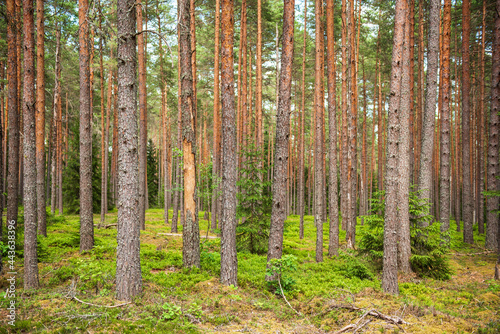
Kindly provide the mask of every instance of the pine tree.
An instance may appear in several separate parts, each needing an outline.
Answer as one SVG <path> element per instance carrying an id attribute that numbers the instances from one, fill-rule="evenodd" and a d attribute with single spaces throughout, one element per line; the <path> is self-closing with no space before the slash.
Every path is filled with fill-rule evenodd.
<path id="1" fill-rule="evenodd" d="M 140 227 L 138 223 L 140 214 L 139 209 L 139 181 L 138 169 L 137 104 L 136 98 L 137 86 L 136 71 L 137 67 L 136 58 L 136 10 L 131 10 L 135 5 L 135 0 L 119 0 L 117 6 L 117 17 L 118 53 L 117 57 L 122 60 L 118 63 L 118 126 L 119 130 L 117 139 L 118 145 L 118 209 L 117 254 L 116 283 L 117 299 L 130 301 L 142 292 L 142 282 L 140 260 Z"/>

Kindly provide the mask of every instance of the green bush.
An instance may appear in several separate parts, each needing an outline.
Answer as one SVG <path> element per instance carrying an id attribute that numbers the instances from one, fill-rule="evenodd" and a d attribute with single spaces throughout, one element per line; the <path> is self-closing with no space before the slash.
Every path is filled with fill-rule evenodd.
<path id="1" fill-rule="evenodd" d="M 422 227 L 423 223 L 432 223 L 433 217 L 428 214 L 430 206 L 427 200 L 418 198 L 418 192 L 410 192 L 409 204 L 410 206 L 410 237 L 412 256 L 411 254 L 410 263 L 413 271 L 422 277 L 429 277 L 441 280 L 448 280 L 451 276 L 452 270 L 446 257 L 448 243 L 443 241 L 450 240 L 449 232 L 440 233 L 440 223 L 431 224 L 427 227 Z M 384 201 L 378 198 L 383 198 L 383 193 L 374 193 L 375 199 L 371 199 L 372 207 L 372 214 L 364 217 L 366 224 L 362 227 L 359 245 L 359 252 L 364 255 L 368 256 L 379 269 L 382 269 L 384 230 L 384 217 L 385 205 Z"/>
<path id="2" fill-rule="evenodd" d="M 267 253 L 271 211 L 271 195 L 269 192 L 269 182 L 263 180 L 266 172 L 261 152 L 257 150 L 253 144 L 249 144 L 242 152 L 244 164 L 241 170 L 242 176 L 238 182 L 240 190 L 238 194 L 238 203 L 237 211 L 238 219 L 242 219 L 241 223 L 237 225 L 237 250 L 240 252 L 249 252 L 253 254 L 263 254 Z"/>
<path id="3" fill-rule="evenodd" d="M 268 282 L 269 288 L 277 294 L 281 294 L 281 288 L 285 292 L 290 292 L 294 290 L 296 282 L 292 275 L 297 269 L 297 258 L 292 255 L 285 255 L 280 259 L 271 259 L 267 268 L 266 269 L 266 277 L 275 277 L 275 280 Z"/>

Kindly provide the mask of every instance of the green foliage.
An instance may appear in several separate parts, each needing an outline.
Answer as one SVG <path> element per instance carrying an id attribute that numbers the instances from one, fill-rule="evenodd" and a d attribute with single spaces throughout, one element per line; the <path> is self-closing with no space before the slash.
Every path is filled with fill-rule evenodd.
<path id="1" fill-rule="evenodd" d="M 70 131 L 72 135 L 69 136 L 69 149 L 67 153 L 67 162 L 63 170 L 63 199 L 65 212 L 70 213 L 79 213 L 80 205 L 80 164 L 79 155 L 80 151 L 79 142 L 79 123 L 75 122 L 71 127 Z M 92 207 L 94 213 L 100 212 L 101 198 L 101 183 L 100 150 L 100 139 L 93 133 L 92 144 Z M 111 203 L 108 203 L 108 207 L 111 208 Z"/>
<path id="2" fill-rule="evenodd" d="M 342 275 L 346 277 L 351 279 L 356 277 L 362 280 L 373 280 L 374 276 L 368 267 L 364 264 L 356 257 L 342 252 L 339 258 L 343 262 L 340 266 L 339 270 Z"/>
<path id="3" fill-rule="evenodd" d="M 242 175 L 238 183 L 240 191 L 237 195 L 238 199 L 237 216 L 243 220 L 237 227 L 237 247 L 238 251 L 245 251 L 257 254 L 263 254 L 267 252 L 270 223 L 271 207 L 271 195 L 269 192 L 269 182 L 265 181 L 266 169 L 261 166 L 265 165 L 261 152 L 256 149 L 254 144 L 250 144 L 242 149 L 243 165 L 240 171 Z"/>
<path id="4" fill-rule="evenodd" d="M 296 283 L 296 281 L 292 276 L 293 273 L 297 271 L 297 258 L 293 255 L 285 255 L 280 259 L 271 259 L 268 264 L 269 264 L 266 270 L 266 276 L 275 278 L 275 280 L 268 282 L 268 286 L 277 294 L 281 294 L 280 284 L 284 292 L 289 292 L 293 291 Z"/>
<path id="5" fill-rule="evenodd" d="M 161 316 L 162 321 L 163 320 L 173 320 L 181 316 L 182 314 L 181 307 L 174 304 L 168 303 L 164 303 L 162 306 L 163 310 L 164 310 Z"/>
<path id="6" fill-rule="evenodd" d="M 423 227 L 423 224 L 432 222 L 432 216 L 428 214 L 430 207 L 428 200 L 418 198 L 418 192 L 410 192 L 410 197 L 409 201 L 410 209 L 410 238 L 412 254 L 410 260 L 411 267 L 420 277 L 429 277 L 441 280 L 448 280 L 451 276 L 452 270 L 446 257 L 448 243 L 442 240 L 450 240 L 450 236 L 449 232 L 440 232 L 440 224 L 436 223 Z M 379 269 L 382 267 L 383 253 L 384 229 L 384 201 L 379 199 L 383 197 L 383 193 L 374 193 L 375 199 L 371 199 L 372 205 L 372 214 L 364 217 L 366 223 L 361 232 L 361 238 L 359 244 L 359 252 L 369 257 Z"/>
<path id="7" fill-rule="evenodd" d="M 149 138 L 147 145 L 147 186 L 149 207 L 159 207 L 158 188 L 159 185 L 158 180 L 158 156 L 157 158 L 158 151 L 155 146 L 152 140 Z"/>

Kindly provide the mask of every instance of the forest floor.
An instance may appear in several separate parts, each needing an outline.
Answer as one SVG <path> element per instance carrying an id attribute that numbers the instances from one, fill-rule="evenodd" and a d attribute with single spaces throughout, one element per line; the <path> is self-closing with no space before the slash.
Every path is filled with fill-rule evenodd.
<path id="1" fill-rule="evenodd" d="M 0 333 L 270 333 L 336 333 L 353 324 L 346 332 L 369 333 L 500 333 L 500 282 L 492 280 L 496 254 L 487 252 L 478 245 L 484 245 L 484 237 L 475 233 L 476 247 L 464 244 L 460 233 L 452 232 L 453 245 L 448 256 L 454 273 L 449 281 L 441 281 L 409 275 L 399 277 L 400 296 L 392 296 L 381 293 L 381 274 L 366 263 L 365 257 L 348 251 L 343 243 L 346 234 L 341 232 L 341 254 L 331 259 L 325 256 L 324 263 L 315 263 L 315 230 L 312 216 L 305 216 L 305 238 L 299 239 L 299 216 L 289 216 L 285 224 L 284 254 L 292 254 L 297 258 L 298 268 L 290 277 L 295 280 L 293 290 L 286 293 L 291 308 L 280 294 L 271 293 L 265 282 L 266 255 L 238 253 L 238 288 L 219 285 L 220 242 L 217 238 L 201 239 L 201 269 L 182 270 L 182 237 L 162 234 L 171 232 L 163 220 L 163 210 L 151 209 L 146 214 L 146 230 L 141 232 L 141 262 L 144 293 L 132 303 L 111 308 L 124 303 L 114 299 L 114 281 L 116 266 L 116 226 L 95 229 L 95 248 L 90 252 L 79 254 L 79 219 L 78 215 L 51 216 L 48 228 L 48 238 L 39 237 L 40 279 L 41 288 L 36 291 L 24 291 L 22 279 L 22 259 L 17 260 L 17 317 L 14 328 L 7 324 L 7 300 L 2 292 L 0 299 Z M 202 236 L 206 235 L 207 223 L 200 212 L 200 227 Z M 116 212 L 106 215 L 106 224 L 116 223 Z M 403 320 L 405 324 L 395 324 L 389 319 L 381 319 L 384 315 Z M 0 280 L 0 287 L 3 292 L 8 286 L 5 275 Z M 324 227 L 324 246 L 328 245 L 328 229 Z M 17 233 L 21 243 L 22 233 Z M 93 221 L 100 221 L 97 214 Z"/>

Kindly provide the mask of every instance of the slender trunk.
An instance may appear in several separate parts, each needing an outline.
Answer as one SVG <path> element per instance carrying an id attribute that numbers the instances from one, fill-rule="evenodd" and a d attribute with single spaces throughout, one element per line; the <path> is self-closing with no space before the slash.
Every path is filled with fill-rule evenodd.
<path id="1" fill-rule="evenodd" d="M 89 22 L 87 17 L 88 7 L 88 0 L 81 0 L 79 7 L 79 15 L 80 73 L 80 252 L 90 250 L 94 244 L 93 218 L 92 205 L 92 144 L 91 123 L 92 115 L 90 98 L 91 94 L 90 68 L 89 57 L 90 42 L 89 37 Z"/>
<path id="2" fill-rule="evenodd" d="M 462 191 L 463 197 L 463 210 L 464 232 L 464 242 L 471 244 L 473 243 L 473 208 L 471 196 L 471 167 L 469 159 L 471 155 L 470 148 L 471 141 L 470 138 L 470 79 L 469 49 L 470 29 L 470 0 L 464 0 L 462 7 L 462 19 L 463 23 L 462 30 L 462 113 L 462 141 L 463 185 Z"/>
<path id="3" fill-rule="evenodd" d="M 450 123 L 450 106 L 451 96 L 450 73 L 450 55 L 451 33 L 451 0 L 445 0 L 444 6 L 443 31 L 442 81 L 443 82 L 442 91 L 441 127 L 440 154 L 440 178 L 439 182 L 440 188 L 439 200 L 440 204 L 440 216 L 439 220 L 441 224 L 441 231 L 448 231 L 450 224 L 450 209 L 451 205 L 450 200 L 450 132 L 451 128 Z"/>
<path id="4" fill-rule="evenodd" d="M 217 227 L 218 206 L 219 198 L 218 194 L 220 190 L 218 182 L 221 174 L 219 168 L 221 157 L 221 132 L 220 107 L 220 93 L 219 70 L 220 34 L 220 0 L 216 0 L 215 27 L 215 42 L 214 65 L 214 110 L 213 114 L 214 119 L 213 150 L 212 180 L 217 183 L 217 186 L 213 188 L 212 199 L 212 206 L 211 229 L 215 230 Z"/>
<path id="5" fill-rule="evenodd" d="M 37 246 L 37 209 L 36 182 L 37 178 L 36 159 L 36 144 L 35 115 L 36 111 L 35 80 L 35 49 L 34 26 L 34 0 L 23 0 L 24 66 L 23 109 L 24 127 L 23 131 L 24 145 L 24 171 L 25 179 L 23 195 L 25 196 L 23 201 L 24 207 L 24 290 L 38 288 L 39 284 L 38 269 Z"/>
<path id="6" fill-rule="evenodd" d="M 315 41 L 315 96 L 314 100 L 315 112 L 315 128 L 314 132 L 315 142 L 315 148 L 314 152 L 315 166 L 314 176 L 315 186 L 314 190 L 315 196 L 314 204 L 315 208 L 314 220 L 316 227 L 316 262 L 323 262 L 323 225 L 324 221 L 323 212 L 323 165 L 322 116 L 324 112 L 322 105 L 323 96 L 322 85 L 323 72 L 321 71 L 322 65 L 323 50 L 321 42 L 323 38 L 322 19 L 322 2 L 319 0 L 315 0 Z"/>
<path id="7" fill-rule="evenodd" d="M 328 255 L 331 257 L 338 254 L 339 240 L 339 224 L 337 182 L 337 136 L 336 113 L 336 78 L 335 55 L 334 20 L 334 0 L 328 0 L 326 8 L 327 28 L 327 47 L 328 77 L 328 102 L 329 124 L 329 214 L 330 218 L 329 237 L 329 242 Z"/>
<path id="8" fill-rule="evenodd" d="M 183 265 L 186 267 L 200 267 L 199 231 L 196 193 L 196 138 L 195 133 L 196 129 L 194 103 L 195 98 L 193 90 L 192 51 L 190 25 L 190 0 L 179 0 L 179 23 L 178 27 L 179 33 L 180 66 L 181 70 L 180 76 L 181 80 L 179 84 L 181 88 L 182 137 L 183 155 L 183 173 L 184 179 L 183 186 L 184 204 L 183 209 L 185 220 L 183 226 Z"/>
<path id="9" fill-rule="evenodd" d="M 137 118 L 137 107 L 136 96 L 137 90 L 136 67 L 136 11 L 132 10 L 135 0 L 119 0 L 117 8 L 118 28 L 118 51 L 117 58 L 122 60 L 118 63 L 118 126 L 120 130 L 118 134 L 118 209 L 117 256 L 116 283 L 117 299 L 130 301 L 142 292 L 142 281 L 140 259 L 140 227 L 138 223 L 141 212 L 139 212 L 139 186 L 138 159 Z"/>
<path id="10" fill-rule="evenodd" d="M 347 196 L 348 190 L 348 178 L 347 180 L 348 169 L 348 100 L 347 96 L 348 92 L 348 62 L 347 47 L 348 43 L 347 38 L 347 11 L 346 0 L 342 0 L 342 29 L 341 33 L 342 43 L 341 51 L 342 63 L 342 83 L 341 87 L 342 107 L 342 115 L 341 148 L 341 163 L 340 167 L 341 193 L 341 205 L 342 229 L 347 230 L 349 220 L 348 215 L 348 200 Z"/>
<path id="11" fill-rule="evenodd" d="M 57 195 L 57 191 L 58 179 L 57 175 L 58 171 L 58 161 L 59 144 L 58 139 L 59 135 L 58 133 L 59 129 L 58 124 L 58 110 L 61 98 L 61 85 L 60 81 L 61 77 L 61 29 L 56 22 L 56 42 L 55 65 L 55 79 L 54 90 L 53 107 L 52 128 L 51 139 L 52 143 L 51 172 L 51 212 L 54 216 L 56 209 L 58 196 Z"/>
<path id="12" fill-rule="evenodd" d="M 429 23 L 428 49 L 426 89 L 425 105 L 422 126 L 422 134 L 420 156 L 420 162 L 418 188 L 420 192 L 419 196 L 423 199 L 430 199 L 432 186 L 432 159 L 434 143 L 437 83 L 439 44 L 440 0 L 430 0 Z"/>
<path id="13" fill-rule="evenodd" d="M 236 227 L 237 223 L 236 212 L 236 186 L 238 159 L 236 149 L 237 144 L 236 121 L 234 89 L 234 60 L 233 56 L 234 34 L 234 0 L 222 0 L 221 9 L 222 9 L 221 18 L 222 22 L 221 37 L 221 86 L 222 104 L 221 109 L 222 131 L 222 146 L 223 154 L 221 155 L 222 175 L 222 181 L 221 186 L 222 192 L 221 235 L 221 283 L 225 285 L 237 285 L 237 264 L 236 241 Z"/>
<path id="14" fill-rule="evenodd" d="M 410 108 L 410 101 L 412 97 L 410 86 L 410 74 L 411 70 L 410 61 L 410 35 L 411 27 L 410 12 L 407 6 L 404 32 L 403 61 L 402 66 L 401 89 L 400 104 L 399 108 L 400 112 L 399 117 L 400 127 L 398 167 L 399 177 L 397 218 L 399 223 L 398 236 L 398 269 L 405 273 L 411 272 L 410 261 L 411 254 L 409 198 L 411 170 L 410 157 L 410 141 L 411 133 L 410 129 L 412 125 L 410 122 L 410 116 L 412 112 Z"/>
<path id="15" fill-rule="evenodd" d="M 389 106 L 388 118 L 387 141 L 386 187 L 386 207 L 384 221 L 384 246 L 383 269 L 382 287 L 384 292 L 397 295 L 399 293 L 397 273 L 398 269 L 397 263 L 398 221 L 398 203 L 399 199 L 398 192 L 400 184 L 399 179 L 399 155 L 401 111 L 401 94 L 403 54 L 404 34 L 404 30 L 407 7 L 407 0 L 398 0 L 396 3 L 396 11 L 393 43 L 391 76 Z"/>
<path id="16" fill-rule="evenodd" d="M 273 259 L 280 259 L 282 255 L 283 245 L 284 222 L 286 218 L 287 203 L 287 168 L 289 156 L 288 145 L 289 147 L 290 123 L 291 97 L 292 69 L 293 61 L 294 17 L 294 0 L 284 0 L 283 27 L 283 39 L 281 59 L 281 67 L 279 87 L 280 92 L 277 111 L 276 130 L 276 140 L 274 174 L 272 188 L 273 198 L 267 260 L 268 262 Z"/>
<path id="17" fill-rule="evenodd" d="M 298 183 L 299 181 L 298 198 L 298 203 L 300 219 L 299 237 L 302 239 L 304 238 L 304 196 L 305 198 L 304 189 L 304 154 L 305 146 L 304 148 L 305 134 L 305 79 L 306 57 L 307 15 L 307 0 L 304 0 L 304 19 L 303 42 L 302 65 L 301 108 L 299 132 L 299 176 Z"/>
<path id="18" fill-rule="evenodd" d="M 484 85 L 485 77 L 485 35 L 486 5 L 486 1 L 483 1 L 482 18 L 482 22 L 481 45 L 479 58 L 480 60 L 480 75 L 479 84 L 480 88 L 479 113 L 479 124 L 477 128 L 478 132 L 478 154 L 476 166 L 477 173 L 476 182 L 476 190 L 478 213 L 478 231 L 481 235 L 485 233 L 484 224 L 484 197 L 482 193 L 485 189 L 484 185 L 485 177 L 485 121 L 485 90 L 484 92 L 485 84 Z"/>
<path id="19" fill-rule="evenodd" d="M 488 157 L 488 176 L 487 180 L 488 184 L 488 191 L 500 191 L 500 181 L 497 177 L 500 175 L 499 160 L 499 141 L 500 119 L 499 115 L 500 111 L 500 0 L 496 1 L 495 21 L 494 21 L 492 65 L 491 100 L 491 106 L 489 124 Z M 498 249 L 500 255 L 500 232 L 499 217 L 496 211 L 499 207 L 499 196 L 490 196 L 487 202 L 487 220 L 486 243 L 486 248 L 491 249 Z M 497 280 L 498 278 L 498 264 L 496 265 Z M 500 257 L 498 262 L 496 263 L 500 263 Z"/>
<path id="20" fill-rule="evenodd" d="M 8 187 L 7 196 L 7 222 L 14 221 L 14 226 L 17 226 L 18 212 L 18 192 L 19 170 L 19 110 L 17 65 L 18 49 L 17 45 L 22 42 L 17 39 L 17 21 L 15 0 L 9 0 L 6 2 L 7 20 L 8 61 L 8 147 L 8 168 L 7 183 Z"/>
<path id="21" fill-rule="evenodd" d="M 140 115 L 139 122 L 139 222 L 141 230 L 145 230 L 145 216 L 147 192 L 147 177 L 146 173 L 147 163 L 147 106 L 146 75 L 146 65 L 144 40 L 143 25 L 143 16 L 141 0 L 138 0 L 136 5 L 137 15 L 137 27 L 138 33 L 137 37 L 138 55 L 139 102 L 139 111 Z"/>
<path id="22" fill-rule="evenodd" d="M 44 40 L 45 36 L 44 29 L 44 0 L 37 0 L 37 74 L 36 85 L 36 97 L 37 101 L 36 110 L 36 145 L 37 193 L 37 213 L 38 233 L 47 236 L 46 223 L 46 208 L 45 185 L 45 80 L 44 59 L 45 55 L 44 48 Z"/>
<path id="23" fill-rule="evenodd" d="M 105 151 L 107 150 L 105 122 L 105 117 L 106 112 L 104 108 L 104 100 L 105 102 L 104 93 L 105 95 L 104 86 L 104 76 L 103 53 L 103 38 L 101 35 L 99 42 L 99 46 L 100 52 L 99 56 L 100 72 L 100 79 L 101 101 L 100 107 L 101 115 L 101 205 L 100 222 L 105 222 L 106 207 L 105 206 L 107 202 L 107 184 L 106 173 L 107 167 L 105 159 Z M 108 87 L 108 103 L 110 103 L 110 99 L 109 92 L 110 87 Z M 99 23 L 100 30 L 102 29 L 101 22 L 102 18 L 101 16 Z M 100 2 L 99 5 L 100 8 Z"/>
<path id="24" fill-rule="evenodd" d="M 264 147 L 263 148 L 264 142 L 262 128 L 262 73 L 262 0 L 257 0 L 257 38 L 256 71 L 256 113 L 255 121 L 256 129 L 256 148 L 263 151 Z"/>

